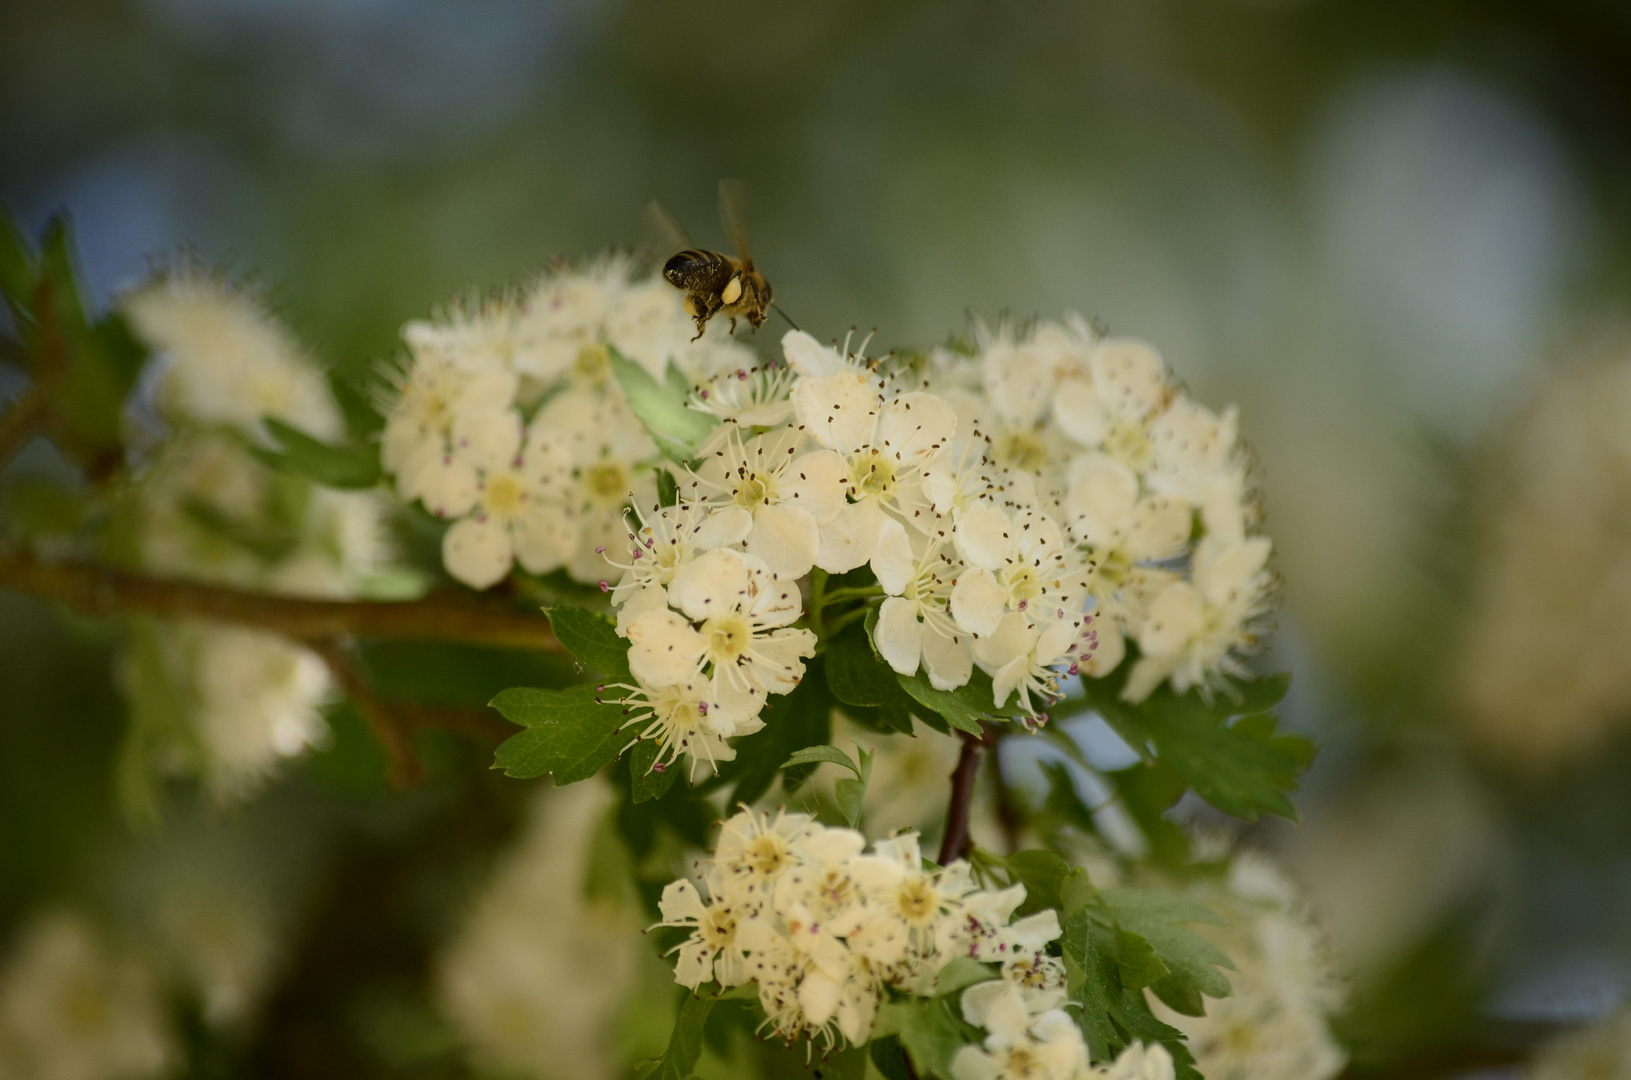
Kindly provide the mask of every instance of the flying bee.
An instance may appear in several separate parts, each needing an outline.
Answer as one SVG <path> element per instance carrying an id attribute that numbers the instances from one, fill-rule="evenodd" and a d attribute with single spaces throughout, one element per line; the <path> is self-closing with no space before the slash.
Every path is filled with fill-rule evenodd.
<path id="1" fill-rule="evenodd" d="M 743 227 L 739 192 L 735 185 L 722 181 L 720 188 L 720 214 L 737 253 L 735 257 L 716 252 L 689 247 L 668 259 L 663 268 L 663 275 L 670 284 L 686 293 L 683 310 L 694 319 L 698 328 L 695 340 L 703 335 L 708 321 L 716 315 L 728 317 L 734 334 L 737 318 L 745 318 L 756 331 L 766 320 L 772 305 L 772 291 L 769 283 L 755 267 Z M 653 207 L 672 233 L 684 243 L 683 234 L 661 208 Z"/>

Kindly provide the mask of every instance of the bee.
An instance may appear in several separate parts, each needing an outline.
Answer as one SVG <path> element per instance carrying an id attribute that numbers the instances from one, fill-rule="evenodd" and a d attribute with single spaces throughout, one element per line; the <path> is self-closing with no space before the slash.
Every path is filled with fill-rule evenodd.
<path id="1" fill-rule="evenodd" d="M 736 257 L 717 252 L 688 247 L 666 260 L 662 274 L 670 284 L 686 293 L 684 308 L 699 328 L 695 340 L 701 337 L 709 320 L 718 314 L 730 318 L 732 334 L 738 318 L 745 318 L 756 331 L 766 320 L 772 305 L 772 289 L 764 276 L 755 268 L 743 226 L 738 188 L 728 182 L 722 182 L 720 189 L 721 218 L 736 250 Z M 654 204 L 656 212 L 683 244 L 683 234 L 666 214 Z"/>

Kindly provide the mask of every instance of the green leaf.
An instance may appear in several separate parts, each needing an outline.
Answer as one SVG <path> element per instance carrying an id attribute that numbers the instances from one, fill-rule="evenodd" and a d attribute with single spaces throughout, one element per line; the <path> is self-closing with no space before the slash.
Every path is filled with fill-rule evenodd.
<path id="1" fill-rule="evenodd" d="M 560 605 L 547 610 L 553 631 L 564 646 L 582 663 L 614 680 L 628 681 L 632 678 L 628 665 L 629 643 L 617 635 L 614 622 L 604 616 L 586 609 L 565 605 Z"/>
<path id="2" fill-rule="evenodd" d="M 654 1080 L 687 1080 L 691 1075 L 702 1052 L 705 1026 L 716 1000 L 712 995 L 686 995 L 681 1005 L 665 1052 L 648 1075 Z"/>
<path id="3" fill-rule="evenodd" d="M 1071 868 L 1064 859 L 1052 852 L 1034 849 L 1016 852 L 1005 859 L 1004 864 L 1014 879 L 1026 886 L 1026 899 L 1015 915 L 1026 915 L 1045 909 L 1057 909 L 1062 905 L 1061 888 L 1064 880 Z"/>
<path id="4" fill-rule="evenodd" d="M 280 448 L 280 452 L 257 449 L 254 455 L 270 467 L 302 476 L 328 487 L 342 489 L 368 489 L 376 486 L 382 477 L 378 445 L 369 441 L 345 446 L 331 446 L 277 419 L 267 417 L 261 422 Z"/>
<path id="5" fill-rule="evenodd" d="M 985 678 L 985 694 L 980 695 L 974 678 L 965 686 L 952 691 L 936 690 L 921 674 L 906 676 L 895 674 L 899 686 L 920 705 L 941 718 L 952 728 L 977 736 L 983 735 L 981 720 L 992 718 L 993 710 L 989 676 Z"/>
<path id="6" fill-rule="evenodd" d="M 796 751 L 828 742 L 830 735 L 830 718 L 833 704 L 818 657 L 810 662 L 806 675 L 791 694 L 771 697 L 761 715 L 766 725 L 763 731 L 738 741 L 736 759 L 721 768 L 717 783 L 736 782 L 730 803 L 752 803 L 766 792 L 779 774 L 782 778 L 784 793 L 791 794 L 808 778 L 814 765 L 783 766 Z"/>
<path id="7" fill-rule="evenodd" d="M 599 702 L 593 686 L 578 686 L 566 690 L 510 689 L 498 694 L 491 703 L 505 718 L 528 729 L 503 742 L 496 750 L 494 767 L 502 769 L 508 776 L 525 779 L 551 774 L 557 787 L 589 778 L 615 759 L 628 737 L 622 730 L 624 715 L 620 704 Z"/>
<path id="8" fill-rule="evenodd" d="M 947 1080 L 951 1080 L 950 1064 L 962 1046 L 979 1041 L 978 1036 L 957 1017 L 948 998 L 937 998 L 929 1000 L 912 1000 L 892 1004 L 888 1008 L 898 1011 L 898 1037 L 920 1078 L 932 1074 Z"/>
<path id="9" fill-rule="evenodd" d="M 1273 717 L 1255 716 L 1230 723 L 1247 706 L 1280 699 L 1288 683 L 1283 675 L 1251 681 L 1233 680 L 1236 698 L 1221 694 L 1209 705 L 1195 689 L 1178 696 L 1165 683 L 1137 706 L 1124 702 L 1119 695 L 1125 676 L 1119 668 L 1110 678 L 1084 682 L 1093 708 L 1134 748 L 1169 767 L 1210 804 L 1227 813 L 1254 821 L 1262 811 L 1296 820 L 1296 811 L 1287 796 L 1312 758 L 1313 746 L 1301 737 L 1276 734 Z"/>
<path id="10" fill-rule="evenodd" d="M 859 779 L 845 778 L 834 782 L 834 797 L 846 825 L 851 828 L 858 828 L 862 814 L 866 788 L 865 783 Z"/>
<path id="11" fill-rule="evenodd" d="M 999 973 L 991 966 L 968 957 L 957 957 L 946 963 L 937 976 L 933 994 L 938 997 L 956 994 L 970 986 L 997 978 Z"/>
<path id="12" fill-rule="evenodd" d="M 913 1080 L 913 1074 L 908 1066 L 904 1050 L 901 1046 L 898 1036 L 892 1034 L 873 1038 L 869 1046 L 869 1055 L 873 1064 L 886 1080 Z"/>
<path id="13" fill-rule="evenodd" d="M 801 749 L 792 754 L 782 768 L 803 765 L 826 763 L 836 764 L 851 771 L 857 778 L 861 776 L 861 769 L 849 756 L 835 746 L 821 745 Z"/>
<path id="14" fill-rule="evenodd" d="M 632 749 L 629 760 L 632 788 L 632 797 L 635 804 L 662 798 L 673 785 L 683 766 L 679 761 L 671 761 L 663 771 L 655 771 L 653 767 L 660 751 L 657 740 L 640 740 Z"/>
<path id="15" fill-rule="evenodd" d="M 0 212 L 0 293 L 12 313 L 14 322 L 20 324 L 26 320 L 31 321 L 36 277 L 33 255 L 22 235 L 8 215 Z"/>
<path id="16" fill-rule="evenodd" d="M 667 507 L 678 505 L 679 499 L 678 488 L 673 474 L 667 468 L 657 468 L 655 474 L 659 505 Z"/>
<path id="17" fill-rule="evenodd" d="M 1164 763 L 1135 765 L 1105 774 L 1115 786 L 1124 806 L 1145 837 L 1149 847 L 1149 858 L 1157 864 L 1172 867 L 1188 863 L 1192 857 L 1189 839 L 1184 829 L 1164 816 L 1180 799 L 1188 787 L 1182 776 Z"/>
<path id="18" fill-rule="evenodd" d="M 1215 998 L 1227 997 L 1231 991 L 1229 981 L 1218 968 L 1232 969 L 1234 965 L 1216 946 L 1182 924 L 1198 922 L 1221 924 L 1227 922 L 1204 905 L 1177 894 L 1153 889 L 1120 887 L 1104 890 L 1102 896 L 1120 928 L 1138 935 L 1150 944 L 1170 973 L 1150 985 L 1158 997 L 1176 1011 L 1193 1016 L 1205 1015 L 1202 994 Z"/>
<path id="19" fill-rule="evenodd" d="M 719 422 L 715 417 L 688 407 L 689 387 L 671 378 L 660 383 L 638 364 L 624 356 L 616 349 L 608 346 L 610 365 L 631 410 L 643 425 L 664 456 L 680 464 L 688 463 L 697 457 L 702 444 Z"/>
<path id="20" fill-rule="evenodd" d="M 1078 1007 L 1075 1016 L 1093 1059 L 1100 1062 L 1110 1061 L 1125 1044 L 1125 1039 L 1112 1018 L 1112 1010 L 1121 997 L 1119 970 L 1114 957 L 1114 940 L 1110 931 L 1092 918 L 1088 905 L 1069 906 L 1068 902 L 1062 918 L 1061 947 L 1067 975 L 1067 992 Z M 1073 878 L 1085 884 L 1086 872 L 1078 868 L 1066 880 L 1064 893 L 1071 893 Z"/>
<path id="21" fill-rule="evenodd" d="M 1123 929 L 1118 929 L 1114 938 L 1121 985 L 1125 988 L 1135 990 L 1152 984 L 1169 974 L 1170 970 L 1160 958 L 1151 944 L 1141 936 Z"/>

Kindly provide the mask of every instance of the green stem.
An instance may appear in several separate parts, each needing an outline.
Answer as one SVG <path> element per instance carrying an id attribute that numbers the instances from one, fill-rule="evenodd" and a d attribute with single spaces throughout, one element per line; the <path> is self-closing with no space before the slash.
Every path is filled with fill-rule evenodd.
<path id="1" fill-rule="evenodd" d="M 826 627 L 826 637 L 830 637 L 837 633 L 845 627 L 865 618 L 868 609 L 865 605 L 844 614 L 835 619 L 830 626 Z"/>

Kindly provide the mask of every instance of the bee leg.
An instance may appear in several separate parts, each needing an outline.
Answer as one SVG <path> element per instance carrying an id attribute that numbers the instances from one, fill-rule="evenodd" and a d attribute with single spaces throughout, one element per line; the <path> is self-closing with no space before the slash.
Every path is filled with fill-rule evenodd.
<path id="1" fill-rule="evenodd" d="M 733 336 L 735 334 L 737 320 L 733 315 L 730 319 L 730 332 Z"/>

